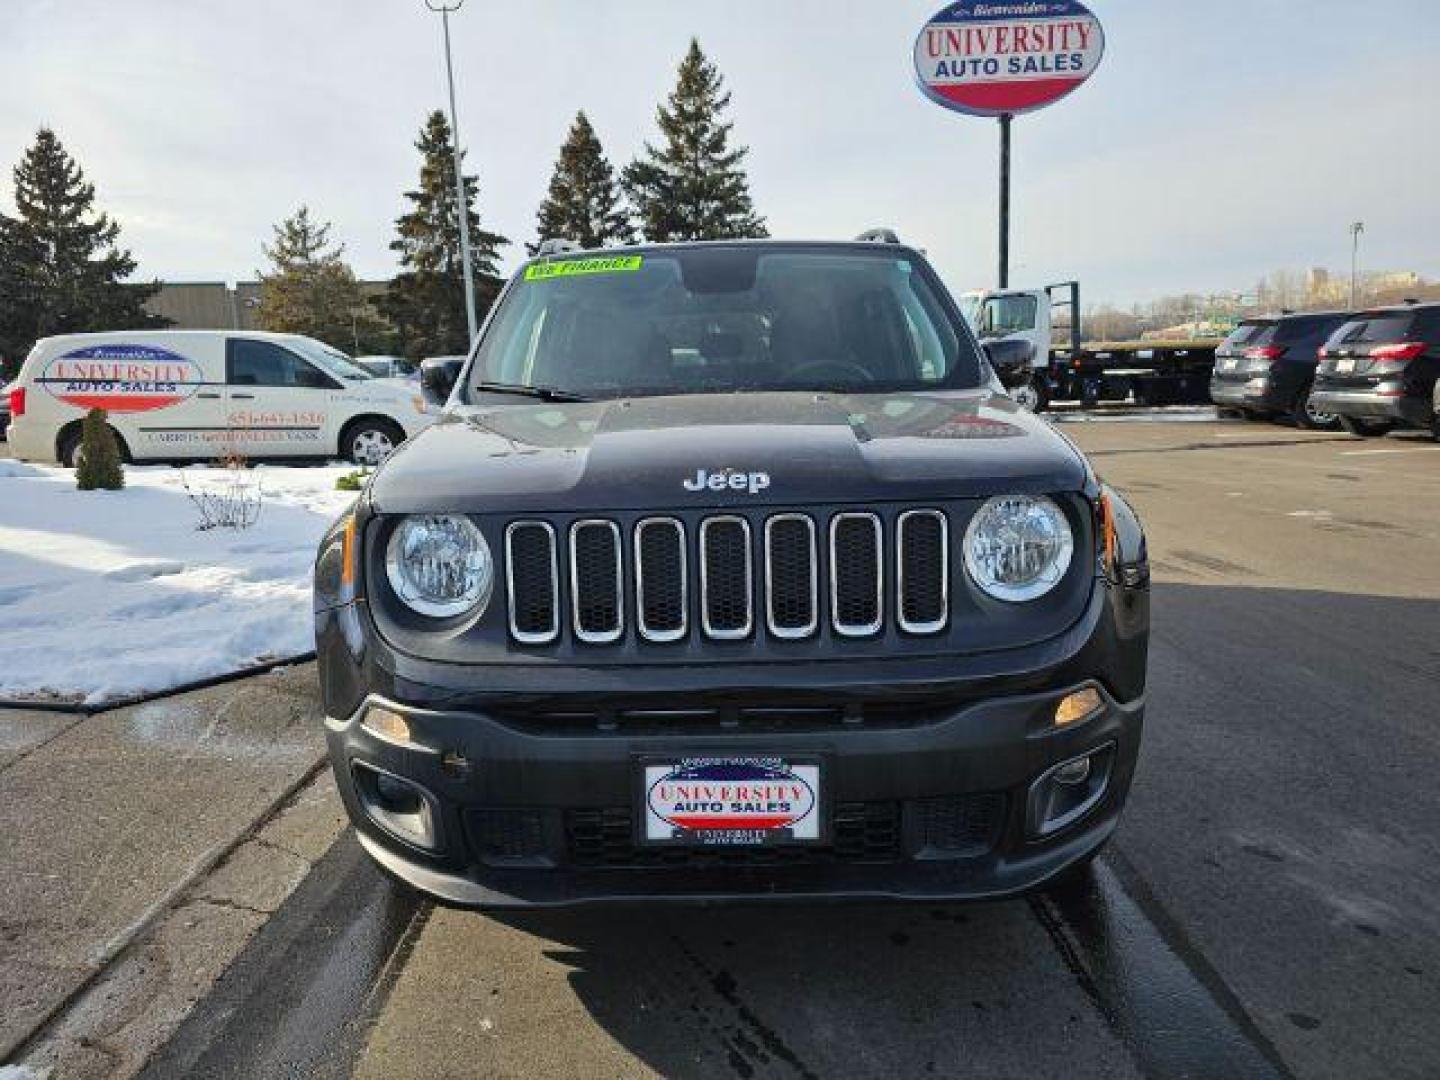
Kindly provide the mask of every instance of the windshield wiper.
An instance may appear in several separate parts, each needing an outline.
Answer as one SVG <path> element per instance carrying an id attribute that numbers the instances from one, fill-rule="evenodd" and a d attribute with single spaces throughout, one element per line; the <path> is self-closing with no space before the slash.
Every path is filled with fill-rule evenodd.
<path id="1" fill-rule="evenodd" d="M 529 397 L 548 402 L 584 402 L 590 400 L 584 396 L 552 386 L 511 384 L 488 382 L 481 382 L 475 385 L 476 391 Z"/>

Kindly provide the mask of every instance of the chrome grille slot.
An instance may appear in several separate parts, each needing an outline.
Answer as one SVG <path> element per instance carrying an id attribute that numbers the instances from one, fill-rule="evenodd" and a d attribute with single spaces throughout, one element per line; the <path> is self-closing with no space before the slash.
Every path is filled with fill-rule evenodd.
<path id="1" fill-rule="evenodd" d="M 901 629 L 912 634 L 934 634 L 943 630 L 948 620 L 948 587 L 949 567 L 948 522 L 944 513 L 937 510 L 917 510 L 900 514 L 896 528 L 896 574 L 897 618 Z"/>
<path id="2" fill-rule="evenodd" d="M 590 519 L 576 522 L 570 529 L 570 564 L 572 611 L 576 638 L 588 644 L 606 644 L 619 640 L 623 631 L 623 578 L 621 533 L 618 526 L 612 521 Z"/>
<path id="3" fill-rule="evenodd" d="M 560 626 L 560 603 L 558 593 L 558 558 L 554 528 L 545 522 L 514 522 L 505 531 L 506 579 L 510 631 L 516 642 L 533 645 L 553 642 L 558 637 Z"/>
<path id="4" fill-rule="evenodd" d="M 715 642 L 754 639 L 758 630 L 771 641 L 875 638 L 887 629 L 910 635 L 941 635 L 951 624 L 951 538 L 947 511 L 937 507 L 898 509 L 893 516 L 860 509 L 812 514 L 796 510 L 723 513 L 710 516 L 657 515 L 635 519 L 514 520 L 503 529 L 509 637 L 521 646 L 551 645 L 566 637 L 585 645 L 615 644 L 625 638 L 628 605 L 633 605 L 636 644 L 680 643 L 693 636 Z"/>
<path id="5" fill-rule="evenodd" d="M 883 573 L 882 526 L 878 516 L 870 513 L 841 513 L 832 518 L 830 530 L 830 580 L 832 625 L 837 634 L 847 637 L 863 637 L 877 634 L 883 623 Z"/>
<path id="6" fill-rule="evenodd" d="M 783 514 L 770 517 L 765 523 L 765 570 L 767 627 L 778 638 L 790 640 L 811 636 L 817 630 L 819 617 L 818 572 L 818 557 L 814 522 L 810 517 L 800 514 Z"/>
<path id="7" fill-rule="evenodd" d="M 750 525 L 745 518 L 737 516 L 718 516 L 705 519 L 700 526 L 701 625 L 708 637 L 719 640 L 739 640 L 749 636 L 753 626 L 752 608 L 753 580 Z"/>
<path id="8" fill-rule="evenodd" d="M 636 620 L 641 636 L 652 642 L 674 642 L 684 637 L 688 627 L 688 599 L 685 533 L 681 522 L 672 518 L 653 518 L 640 521 L 635 527 L 634 546 L 636 598 Z"/>

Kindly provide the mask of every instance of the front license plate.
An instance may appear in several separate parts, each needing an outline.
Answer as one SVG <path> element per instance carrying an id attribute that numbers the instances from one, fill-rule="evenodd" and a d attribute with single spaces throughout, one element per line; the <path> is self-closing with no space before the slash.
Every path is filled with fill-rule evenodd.
<path id="1" fill-rule="evenodd" d="M 641 764 L 642 843 L 652 844 L 719 846 L 753 846 L 818 843 L 823 839 L 821 772 L 819 761 L 765 756 L 726 756 L 643 760 Z"/>

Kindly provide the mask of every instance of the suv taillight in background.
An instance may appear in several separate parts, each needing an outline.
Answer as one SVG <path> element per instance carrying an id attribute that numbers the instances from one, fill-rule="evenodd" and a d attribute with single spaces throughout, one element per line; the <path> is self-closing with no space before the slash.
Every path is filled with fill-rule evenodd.
<path id="1" fill-rule="evenodd" d="M 1282 356 L 1286 350 L 1281 346 L 1270 345 L 1248 348 L 1244 351 L 1245 358 L 1254 361 L 1272 362 Z"/>
<path id="2" fill-rule="evenodd" d="M 1370 351 L 1370 359 L 1374 361 L 1397 362 L 1406 362 L 1414 359 L 1421 355 L 1427 348 L 1426 344 L 1422 342 L 1408 342 L 1377 346 Z"/>
<path id="3" fill-rule="evenodd" d="M 22 387 L 14 387 L 9 390 L 8 395 L 9 410 L 13 418 L 18 418 L 24 414 L 26 402 L 26 390 Z"/>

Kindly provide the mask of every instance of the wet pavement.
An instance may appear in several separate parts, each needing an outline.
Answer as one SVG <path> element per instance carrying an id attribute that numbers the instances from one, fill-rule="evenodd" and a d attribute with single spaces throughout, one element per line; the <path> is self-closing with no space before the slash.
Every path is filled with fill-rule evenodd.
<path id="1" fill-rule="evenodd" d="M 284 799 L 317 766 L 324 748 L 312 665 L 92 716 L 25 710 L 0 710 L 0 964 L 0 1061 L 85 986 L 189 885 L 220 861 L 231 844 Z"/>
<path id="2" fill-rule="evenodd" d="M 1077 425 L 1066 432 L 1096 450 L 1096 466 L 1136 503 L 1149 528 L 1156 570 L 1150 701 L 1145 745 L 1127 816 L 1110 850 L 1080 883 L 1009 903 L 594 909 L 489 915 L 430 908 L 375 873 L 347 832 L 257 936 L 149 1068 L 148 1076 L 575 1077 L 667 1076 L 748 1080 L 776 1077 L 1432 1077 L 1440 1074 L 1440 902 L 1440 790 L 1433 781 L 1440 759 L 1434 692 L 1440 667 L 1440 446 L 1403 439 L 1364 441 L 1241 424 Z"/>

